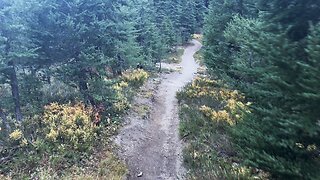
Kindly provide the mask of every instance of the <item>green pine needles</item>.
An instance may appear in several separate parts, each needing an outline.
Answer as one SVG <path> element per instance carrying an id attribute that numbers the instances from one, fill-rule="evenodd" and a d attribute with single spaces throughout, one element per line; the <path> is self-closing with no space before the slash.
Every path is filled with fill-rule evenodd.
<path id="1" fill-rule="evenodd" d="M 262 1 L 256 4 L 249 1 L 242 1 L 244 9 L 251 9 L 256 6 L 256 11 L 241 11 L 246 13 L 236 12 L 232 5 L 240 2 L 231 0 L 224 3 L 213 2 L 206 19 L 205 38 L 206 45 L 205 60 L 213 75 L 222 79 L 232 87 L 241 91 L 252 104 L 250 113 L 232 129 L 231 134 L 234 145 L 240 153 L 244 164 L 269 172 L 272 178 L 279 179 L 318 179 L 320 176 L 318 168 L 320 164 L 319 158 L 320 138 L 320 107 L 320 81 L 319 77 L 320 71 L 320 28 L 319 24 L 320 10 L 320 4 L 313 1 L 302 2 L 298 1 L 292 2 L 274 0 L 266 2 Z M 219 9 L 227 9 L 225 14 L 220 13 Z M 297 16 L 298 13 L 306 16 Z"/>

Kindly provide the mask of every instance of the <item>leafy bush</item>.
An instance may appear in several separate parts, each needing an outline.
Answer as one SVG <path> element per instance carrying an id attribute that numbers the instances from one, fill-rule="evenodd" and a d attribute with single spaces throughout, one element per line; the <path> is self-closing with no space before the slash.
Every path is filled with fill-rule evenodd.
<path id="1" fill-rule="evenodd" d="M 19 145 L 22 147 L 28 145 L 27 139 L 25 138 L 23 132 L 19 129 L 17 129 L 15 130 L 9 134 L 9 138 L 11 142 L 11 143 Z"/>
<path id="2" fill-rule="evenodd" d="M 129 91 L 128 88 L 129 84 L 128 83 L 124 81 L 120 81 L 120 82 L 112 86 L 112 87 L 115 92 L 115 96 L 116 100 L 113 104 L 113 107 L 116 112 L 122 112 L 126 110 L 130 107 L 130 104 L 127 95 L 131 93 Z"/>
<path id="3" fill-rule="evenodd" d="M 13 178 L 22 179 L 26 178 L 45 179 L 89 177 L 121 177 L 125 172 L 125 167 L 120 161 L 113 158 L 107 158 L 109 164 L 103 166 L 113 167 L 112 162 L 118 163 L 113 170 L 104 171 L 102 176 L 98 170 L 87 171 L 90 173 L 94 173 L 87 176 L 84 163 L 88 163 L 91 167 L 94 162 L 84 162 L 97 149 L 109 147 L 110 143 L 109 137 L 114 134 L 117 129 L 119 115 L 130 107 L 130 101 L 133 96 L 134 90 L 143 84 L 148 79 L 148 73 L 143 70 L 134 70 L 126 72 L 123 76 L 118 79 L 112 79 L 102 78 L 88 81 L 88 92 L 94 99 L 97 104 L 95 107 L 87 106 L 83 103 L 74 103 L 79 100 L 83 100 L 82 96 L 78 90 L 59 81 L 53 80 L 51 85 L 45 84 L 40 91 L 41 96 L 38 106 L 23 106 L 23 111 L 29 111 L 25 114 L 23 123 L 16 124 L 8 115 L 8 120 L 13 131 L 5 129 L 0 131 L 0 155 L 6 158 L 0 164 L 0 172 Z M 82 171 L 75 174 L 69 173 L 73 167 Z M 96 163 L 102 163 L 103 159 L 99 159 Z M 58 103 L 48 103 L 56 101 Z M 44 107 L 43 104 L 49 104 Z"/>
<path id="4" fill-rule="evenodd" d="M 96 134 L 97 126 L 93 122 L 91 117 L 93 114 L 93 108 L 86 108 L 83 103 L 78 103 L 72 106 L 71 104 L 60 105 L 56 103 L 53 103 L 45 107 L 44 114 L 42 121 L 44 125 L 44 131 L 45 141 L 48 142 L 57 147 L 58 150 L 74 149 L 80 151 L 87 151 L 93 143 L 95 137 L 96 139 Z"/>
<path id="5" fill-rule="evenodd" d="M 193 34 L 192 37 L 194 39 L 201 41 L 203 40 L 203 35 L 201 34 Z"/>
<path id="6" fill-rule="evenodd" d="M 198 111 L 203 112 L 204 116 L 216 122 L 223 122 L 232 125 L 236 124 L 243 116 L 245 112 L 249 112 L 246 106 L 243 102 L 244 98 L 238 91 L 234 91 L 220 85 L 220 82 L 213 80 L 207 78 L 197 77 L 190 85 L 186 86 L 184 90 L 178 94 L 178 98 L 186 101 L 195 102 L 198 107 Z"/>
<path id="7" fill-rule="evenodd" d="M 128 87 L 138 88 L 144 84 L 150 75 L 145 71 L 141 69 L 137 69 L 139 70 L 129 70 L 125 72 L 122 76 L 120 81 L 112 86 L 113 91 L 114 89 L 115 95 L 115 102 L 112 103 L 113 110 L 117 113 L 119 113 L 123 112 L 129 108 L 130 107 L 130 103 L 129 102 L 132 94 L 132 90 Z"/>
<path id="8" fill-rule="evenodd" d="M 148 78 L 149 76 L 149 74 L 145 71 L 141 69 L 137 69 L 139 70 L 133 70 L 127 71 L 123 74 L 122 79 L 130 85 L 135 87 L 139 87 L 143 85 Z"/>

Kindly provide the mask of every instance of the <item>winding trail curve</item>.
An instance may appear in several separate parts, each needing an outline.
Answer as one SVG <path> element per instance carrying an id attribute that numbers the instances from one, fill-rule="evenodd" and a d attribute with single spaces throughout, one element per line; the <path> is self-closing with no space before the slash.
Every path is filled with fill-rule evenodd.
<path id="1" fill-rule="evenodd" d="M 137 112 L 130 112 L 126 118 L 126 124 L 121 130 L 115 141 L 120 147 L 120 157 L 125 160 L 129 168 L 129 174 L 127 179 L 132 180 L 136 179 L 153 180 L 184 179 L 185 170 L 182 165 L 182 142 L 179 137 L 179 127 L 178 104 L 176 97 L 177 91 L 183 87 L 194 78 L 199 66 L 195 61 L 193 56 L 202 46 L 198 41 L 193 40 L 191 45 L 185 48 L 181 63 L 173 66 L 178 66 L 183 69 L 179 72 L 175 72 L 168 74 L 162 74 L 159 79 L 153 79 L 144 88 L 145 93 L 151 90 L 152 94 L 149 98 L 145 95 L 141 95 L 135 98 L 134 103 L 134 109 L 138 109 L 142 107 L 149 110 L 149 115 L 141 117 Z"/>

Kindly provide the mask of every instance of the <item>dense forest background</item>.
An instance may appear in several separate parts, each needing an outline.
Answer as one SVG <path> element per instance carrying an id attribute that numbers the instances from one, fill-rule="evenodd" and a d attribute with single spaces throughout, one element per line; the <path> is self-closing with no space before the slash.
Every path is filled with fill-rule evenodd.
<path id="1" fill-rule="evenodd" d="M 193 32 L 199 31 L 203 23 L 203 12 L 206 4 L 202 1 L 181 1 L 177 2 L 161 1 L 66 1 L 62 0 L 52 1 L 8 1 L 0 0 L 1 16 L 1 83 L 9 85 L 12 92 L 10 96 L 2 99 L 1 104 L 1 116 L 4 116 L 4 111 L 14 112 L 16 121 L 23 121 L 27 105 L 33 107 L 27 109 L 40 109 L 53 99 L 44 96 L 40 89 L 45 86 L 54 83 L 53 79 L 63 82 L 72 88 L 78 89 L 84 101 L 94 105 L 99 104 L 99 98 L 106 95 L 97 91 L 95 84 L 102 83 L 102 77 L 111 75 L 115 76 L 120 75 L 123 71 L 140 63 L 146 66 L 151 66 L 162 59 L 170 52 L 172 47 L 187 42 Z"/>
<path id="2" fill-rule="evenodd" d="M 171 1 L 166 0 L 26 0 L 0 0 L 0 117 L 1 121 L 0 138 L 0 173 L 21 179 L 27 177 L 38 178 L 44 175 L 66 176 L 65 170 L 75 165 L 83 167 L 90 163 L 85 161 L 94 153 L 96 148 L 109 143 L 108 139 L 116 130 L 121 114 L 129 108 L 129 102 L 135 88 L 141 85 L 149 74 L 143 70 L 129 70 L 139 65 L 150 71 L 155 69 L 155 65 L 177 51 L 176 46 L 186 44 L 194 33 L 203 33 L 203 59 L 211 79 L 217 80 L 219 84 L 241 93 L 243 101 L 248 102 L 240 117 L 236 116 L 227 128 L 223 128 L 236 152 L 236 162 L 244 166 L 258 169 L 268 173 L 268 178 L 281 179 L 319 179 L 320 113 L 320 2 L 316 0 L 190 0 Z M 209 162 L 196 165 L 200 170 L 198 176 L 205 179 L 218 178 L 209 174 L 212 169 Z M 206 130 L 205 141 L 208 152 L 215 148 L 208 141 L 209 134 L 219 130 L 206 128 L 198 123 L 196 128 Z M 92 172 L 98 171 L 102 177 L 108 172 L 101 172 L 98 165 L 94 165 Z M 217 161 L 212 154 L 204 157 L 210 162 Z M 120 162 L 115 160 L 104 162 L 104 167 Z M 125 170 L 117 167 L 115 171 L 120 174 Z M 210 80 L 206 85 L 215 86 Z M 219 175 L 220 178 L 229 179 Z"/>

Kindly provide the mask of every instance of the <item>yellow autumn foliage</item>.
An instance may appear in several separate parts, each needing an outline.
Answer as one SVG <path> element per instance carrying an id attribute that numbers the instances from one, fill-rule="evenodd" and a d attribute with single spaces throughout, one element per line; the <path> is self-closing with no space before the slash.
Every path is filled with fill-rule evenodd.
<path id="1" fill-rule="evenodd" d="M 138 87 L 144 84 L 147 79 L 148 79 L 149 75 L 147 72 L 142 69 L 137 69 L 135 70 L 129 70 L 124 73 L 122 77 L 123 80 L 129 84 L 134 86 L 137 87 Z"/>
<path id="2" fill-rule="evenodd" d="M 112 87 L 115 92 L 115 96 L 116 100 L 113 104 L 113 109 L 118 112 L 122 112 L 126 110 L 130 107 L 130 104 L 128 99 L 126 95 L 126 90 L 129 85 L 133 87 L 137 88 L 141 86 L 145 83 L 149 76 L 149 74 L 145 71 L 142 69 L 138 69 L 136 70 L 129 70 L 125 72 L 124 73 L 121 78 L 121 81 L 118 83 L 112 86 Z"/>
<path id="3" fill-rule="evenodd" d="M 126 97 L 123 96 L 123 99 L 120 99 L 113 103 L 113 107 L 116 111 L 121 112 L 122 112 L 130 107 L 130 104 Z"/>
<path id="4" fill-rule="evenodd" d="M 226 110 L 224 110 L 216 111 L 211 108 L 204 105 L 205 106 L 203 106 L 199 108 L 200 112 L 201 112 L 207 117 L 213 121 L 218 122 L 225 122 L 229 124 L 230 125 L 234 125 L 235 123 L 234 121 Z"/>
<path id="5" fill-rule="evenodd" d="M 235 90 L 229 89 L 220 85 L 218 81 L 212 80 L 208 78 L 202 77 L 196 77 L 190 85 L 186 87 L 185 92 L 188 98 L 193 99 L 211 99 L 215 104 L 219 104 L 220 109 L 215 109 L 208 106 L 209 105 L 204 105 L 199 108 L 199 111 L 203 113 L 206 117 L 213 121 L 218 122 L 225 122 L 230 125 L 234 125 L 237 121 L 241 120 L 245 113 L 249 112 L 248 107 L 249 103 L 244 104 L 243 102 L 245 98 L 242 94 Z"/>
<path id="6" fill-rule="evenodd" d="M 215 98 L 218 100 L 222 100 L 226 101 L 230 99 L 234 99 L 241 100 L 244 98 L 238 91 L 220 87 L 218 82 L 217 81 L 206 78 L 201 77 L 197 77 L 192 83 L 189 87 L 188 85 L 186 92 L 189 98 L 199 98 L 209 96 L 207 97 Z"/>
<path id="7" fill-rule="evenodd" d="M 45 109 L 43 118 L 43 122 L 45 126 L 44 131 L 45 136 L 46 140 L 52 143 L 56 143 L 62 146 L 67 145 L 74 149 L 82 148 L 86 145 L 91 143 L 96 136 L 96 125 L 92 121 L 91 117 L 93 113 L 93 108 L 86 108 L 83 103 L 78 103 L 74 105 L 66 104 L 60 105 L 56 103 L 53 103 L 45 107 Z"/>
<path id="8" fill-rule="evenodd" d="M 192 38 L 200 41 L 203 39 L 203 35 L 201 34 L 194 34 L 193 33 Z"/>
<path id="9" fill-rule="evenodd" d="M 12 140 L 16 141 L 21 139 L 23 136 L 23 134 L 21 130 L 17 129 L 15 130 L 11 133 L 9 134 L 9 138 Z"/>
<path id="10" fill-rule="evenodd" d="M 120 82 L 112 86 L 112 88 L 116 91 L 121 91 L 129 86 L 127 82 L 123 81 Z"/>
<path id="11" fill-rule="evenodd" d="M 112 87 L 115 92 L 115 98 L 117 99 L 116 102 L 113 103 L 113 107 L 116 111 L 121 112 L 125 110 L 130 107 L 130 104 L 125 94 L 125 89 L 130 85 L 127 83 L 128 82 L 122 81 L 118 83 L 112 86 Z"/>
<path id="12" fill-rule="evenodd" d="M 17 129 L 15 130 L 9 134 L 9 136 L 10 140 L 14 142 L 14 143 L 18 143 L 20 146 L 21 147 L 28 145 L 28 141 L 27 140 L 24 136 L 22 131 L 19 129 Z"/>

